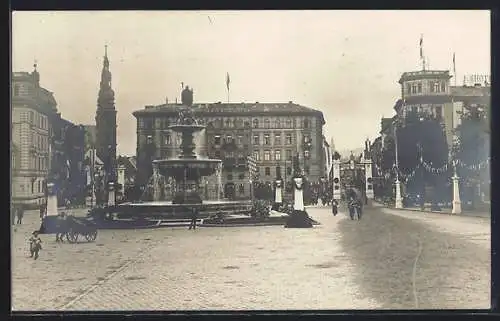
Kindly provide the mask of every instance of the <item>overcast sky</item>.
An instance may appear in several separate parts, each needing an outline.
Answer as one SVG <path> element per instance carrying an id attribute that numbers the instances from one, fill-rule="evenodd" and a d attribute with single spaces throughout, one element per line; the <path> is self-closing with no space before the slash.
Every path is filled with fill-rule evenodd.
<path id="1" fill-rule="evenodd" d="M 361 147 L 368 136 L 373 139 L 378 135 L 381 117 L 393 115 L 392 107 L 400 94 L 398 80 L 402 72 L 420 70 L 419 49 L 420 34 L 424 36 L 424 53 L 430 63 L 430 69 L 452 70 L 452 54 L 456 51 L 456 66 L 459 85 L 465 74 L 490 74 L 490 15 L 488 11 L 271 11 L 111 12 L 14 12 L 12 24 L 13 57 L 12 66 L 14 71 L 31 71 L 36 58 L 42 86 L 53 91 L 63 117 L 76 123 L 93 124 L 105 43 L 109 45 L 108 50 L 118 113 L 118 153 L 135 155 L 136 123 L 131 113 L 148 105 L 164 103 L 167 96 L 172 103 L 180 94 L 181 81 L 193 87 L 195 102 L 227 101 L 225 82 L 226 72 L 230 73 L 230 101 L 235 102 L 293 102 L 323 111 L 326 120 L 325 137 L 334 139 L 337 149 L 343 150 Z"/>

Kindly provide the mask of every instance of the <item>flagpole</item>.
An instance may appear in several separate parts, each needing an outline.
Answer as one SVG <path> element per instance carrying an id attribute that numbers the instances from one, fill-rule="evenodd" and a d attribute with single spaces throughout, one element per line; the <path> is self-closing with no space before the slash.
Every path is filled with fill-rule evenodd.
<path id="1" fill-rule="evenodd" d="M 228 71 L 226 74 L 226 80 L 227 96 L 227 101 L 229 104 L 230 98 L 230 77 Z"/>
<path id="2" fill-rule="evenodd" d="M 456 88 L 457 85 L 457 81 L 456 66 L 455 53 L 453 53 L 453 68 L 454 76 L 455 80 L 454 78 L 454 84 Z"/>

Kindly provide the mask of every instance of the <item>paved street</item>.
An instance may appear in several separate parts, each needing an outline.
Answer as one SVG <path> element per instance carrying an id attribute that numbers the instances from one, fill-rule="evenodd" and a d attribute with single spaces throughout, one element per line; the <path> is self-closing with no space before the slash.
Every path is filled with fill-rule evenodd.
<path id="1" fill-rule="evenodd" d="M 280 226 L 258 227 L 202 228 L 192 232 L 183 227 L 148 230 L 100 231 L 96 243 L 56 244 L 53 235 L 43 235 L 44 248 L 38 261 L 26 257 L 28 234 L 39 225 L 35 211 L 26 215 L 26 224 L 13 231 L 13 310 L 74 310 L 275 309 L 289 309 L 488 308 L 490 304 L 490 272 L 489 221 L 485 219 L 398 211 L 376 207 L 366 211 L 362 221 L 349 221 L 343 213 L 333 218 L 328 208 L 310 208 L 310 214 L 323 224 L 312 229 L 286 229 Z"/>

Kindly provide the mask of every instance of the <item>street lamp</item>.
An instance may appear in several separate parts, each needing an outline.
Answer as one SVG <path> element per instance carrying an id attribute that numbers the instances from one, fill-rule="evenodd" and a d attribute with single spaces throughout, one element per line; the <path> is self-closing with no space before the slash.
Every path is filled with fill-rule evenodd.
<path id="1" fill-rule="evenodd" d="M 399 179 L 399 166 L 398 147 L 397 130 L 397 126 L 398 122 L 396 120 L 394 123 L 394 130 L 395 152 L 395 168 L 396 172 L 395 191 L 395 209 L 399 209 L 403 208 L 403 205 L 401 193 L 401 183 Z"/>

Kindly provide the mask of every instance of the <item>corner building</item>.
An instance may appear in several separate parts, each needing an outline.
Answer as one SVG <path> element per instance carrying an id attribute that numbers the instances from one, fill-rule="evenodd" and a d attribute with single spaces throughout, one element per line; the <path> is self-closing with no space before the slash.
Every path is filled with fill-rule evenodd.
<path id="1" fill-rule="evenodd" d="M 57 113 L 57 104 L 54 98 L 53 93 L 40 86 L 40 76 L 35 66 L 34 72 L 12 72 L 12 85 L 11 162 L 11 172 L 12 176 L 11 187 L 12 202 L 35 206 L 44 201 L 44 188 L 45 180 L 51 167 L 50 137 L 52 136 L 51 119 L 53 115 Z"/>
<path id="2" fill-rule="evenodd" d="M 250 199 L 251 193 L 247 157 L 252 155 L 258 167 L 258 181 L 265 183 L 272 184 L 276 177 L 280 176 L 286 180 L 290 180 L 292 173 L 292 156 L 298 153 L 301 165 L 310 182 L 315 182 L 326 175 L 325 171 L 326 165 L 323 144 L 323 126 L 325 122 L 322 112 L 290 102 L 286 103 L 217 103 L 208 104 L 194 104 L 193 108 L 195 115 L 201 123 L 207 126 L 205 131 L 195 138 L 199 155 L 222 160 L 221 187 L 214 175 L 199 183 L 205 185 L 205 199 L 216 199 L 218 190 L 221 197 L 229 199 Z M 142 110 L 133 113 L 137 120 L 137 179 L 139 184 L 146 184 L 152 173 L 151 160 L 174 157 L 179 153 L 180 137 L 167 128 L 177 121 L 177 114 L 180 104 L 165 104 L 157 106 L 147 106 Z"/>

